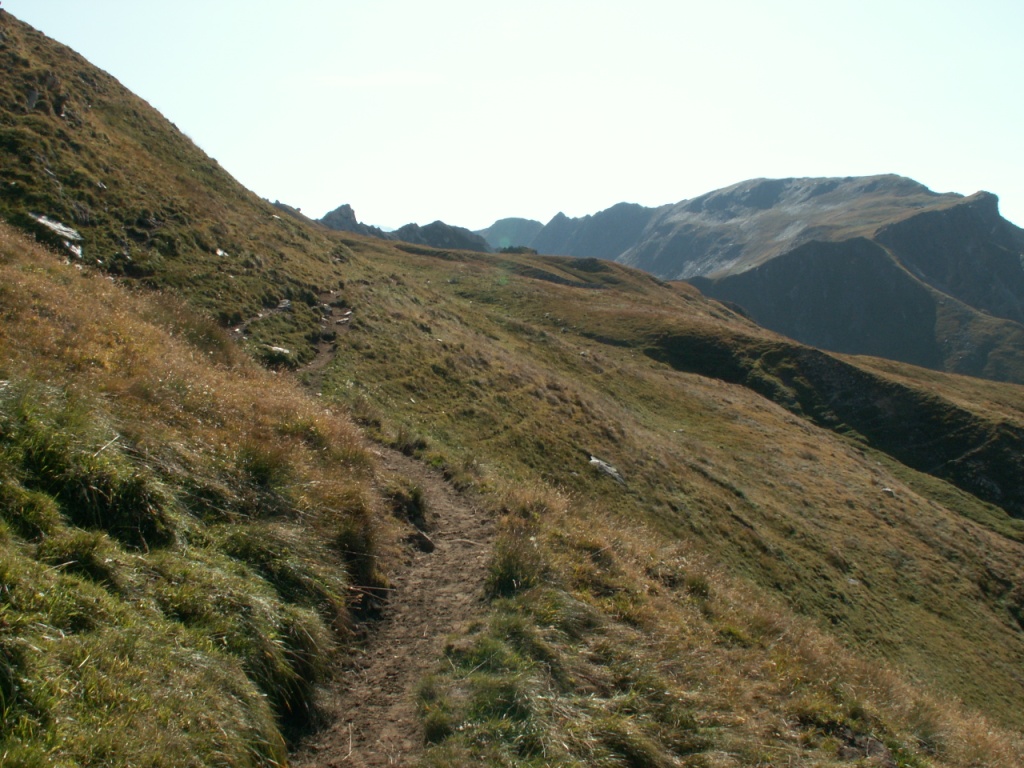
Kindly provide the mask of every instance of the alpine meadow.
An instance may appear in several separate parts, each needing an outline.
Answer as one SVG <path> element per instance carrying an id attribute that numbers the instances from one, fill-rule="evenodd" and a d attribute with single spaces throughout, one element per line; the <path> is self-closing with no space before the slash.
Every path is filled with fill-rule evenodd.
<path id="1" fill-rule="evenodd" d="M 708 299 L 696 287 L 591 256 L 552 256 L 521 248 L 487 254 L 334 230 L 248 191 L 148 104 L 69 49 L 0 11 L 0 766 L 476 766 L 1016 768 L 1024 758 L 1024 387 L 885 359 L 823 351 L 761 327 L 738 303 Z M 1017 352 L 999 324 L 999 348 Z"/>

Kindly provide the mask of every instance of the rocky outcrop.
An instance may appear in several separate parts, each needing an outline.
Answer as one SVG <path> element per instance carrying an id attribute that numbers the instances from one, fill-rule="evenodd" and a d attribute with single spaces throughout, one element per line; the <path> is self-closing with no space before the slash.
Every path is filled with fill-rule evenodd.
<path id="1" fill-rule="evenodd" d="M 481 252 L 490 252 L 490 247 L 484 238 L 467 229 L 446 224 L 440 220 L 421 227 L 416 224 L 408 224 L 391 233 L 394 238 L 405 242 L 442 249 L 466 250 Z"/>
<path id="2" fill-rule="evenodd" d="M 324 215 L 318 222 L 333 230 L 348 232 L 384 239 L 395 239 L 388 234 L 374 226 L 364 224 L 358 221 L 354 210 L 350 204 L 344 204 Z"/>
<path id="3" fill-rule="evenodd" d="M 642 238 L 645 230 L 658 210 L 628 203 L 620 203 L 600 213 L 576 219 L 569 218 L 562 213 L 557 214 L 528 245 L 541 253 L 618 260 L 619 256 Z"/>
<path id="4" fill-rule="evenodd" d="M 319 222 L 333 230 L 353 233 L 382 239 L 399 241 L 441 249 L 465 250 L 490 253 L 491 249 L 485 238 L 465 228 L 449 225 L 439 220 L 422 227 L 412 222 L 392 232 L 386 232 L 376 227 L 364 224 L 359 222 L 351 205 L 343 204 L 321 218 Z"/>

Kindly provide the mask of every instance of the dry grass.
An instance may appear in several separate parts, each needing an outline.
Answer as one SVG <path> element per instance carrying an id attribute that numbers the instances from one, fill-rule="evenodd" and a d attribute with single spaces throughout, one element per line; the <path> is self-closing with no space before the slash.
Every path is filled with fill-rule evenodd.
<path id="1" fill-rule="evenodd" d="M 5 320 L 0 329 L 0 457 L 3 578 L 0 605 L 0 645 L 4 652 L 0 752 L 19 765 L 45 759 L 88 764 L 269 765 L 285 760 L 285 736 L 311 723 L 313 687 L 331 672 L 340 643 L 348 641 L 362 599 L 382 578 L 374 562 L 373 464 L 353 423 L 300 392 L 290 380 L 252 365 L 220 330 L 167 298 L 131 293 L 98 274 L 63 263 L 53 254 L 30 246 L 5 226 L 0 228 L 0 292 Z"/>
<path id="2" fill-rule="evenodd" d="M 352 241 L 349 300 L 359 321 L 340 341 L 337 367 L 324 371 L 324 396 L 352 404 L 365 424 L 379 435 L 404 435 L 426 459 L 451 469 L 473 462 L 480 474 L 471 482 L 508 513 L 490 582 L 498 624 L 518 616 L 565 663 L 586 653 L 581 643 L 550 633 L 552 600 L 581 607 L 597 640 L 635 652 L 658 671 L 661 687 L 692 703 L 702 745 L 699 755 L 674 754 L 658 730 L 634 733 L 638 757 L 604 752 L 598 734 L 610 703 L 579 710 L 590 689 L 567 684 L 550 660 L 504 646 L 499 631 L 486 622 L 472 630 L 465 663 L 456 658 L 425 690 L 425 717 L 436 735 L 433 760 L 535 761 L 556 764 L 677 759 L 699 764 L 836 764 L 849 739 L 876 737 L 905 764 L 971 765 L 970 753 L 993 749 L 993 760 L 1012 761 L 1020 747 L 1002 726 L 1014 726 L 1020 693 L 1012 675 L 1022 650 L 1010 596 L 997 586 L 1017 579 L 1019 550 L 1013 520 L 939 480 L 914 472 L 860 442 L 819 427 L 787 409 L 782 385 L 778 404 L 738 383 L 672 370 L 642 352 L 664 330 L 771 337 L 686 290 L 664 287 L 611 266 L 620 286 L 613 293 L 564 285 L 591 273 L 575 273 L 572 260 L 557 263 L 559 281 L 526 279 L 482 256 L 403 257 L 400 276 L 385 247 Z M 474 693 L 456 683 L 480 662 L 477 644 L 504 659 L 499 687 L 500 701 L 515 702 L 515 690 L 539 692 L 540 709 L 509 714 L 516 727 L 471 712 Z M 912 713 L 942 712 L 945 751 L 931 756 L 927 722 L 915 725 Z M 591 454 L 613 464 L 627 481 L 624 488 L 589 466 Z M 987 567 L 997 575 L 980 601 L 978 573 Z M 595 723 L 574 742 L 565 723 Z M 502 500 L 510 488 L 527 503 Z"/>
<path id="3" fill-rule="evenodd" d="M 457 486 L 480 494 L 505 520 L 489 580 L 490 612 L 452 644 L 421 696 L 432 764 L 697 766 L 870 764 L 875 741 L 901 766 L 1019 765 L 1024 649 L 1020 522 L 976 498 L 971 471 L 939 479 L 899 452 L 898 407 L 876 423 L 857 419 L 908 402 L 922 425 L 964 425 L 978 449 L 965 466 L 986 476 L 997 448 L 1022 425 L 1019 390 L 871 362 L 850 370 L 804 353 L 691 290 L 592 260 L 454 254 L 330 235 L 285 216 L 243 189 L 175 129 L 104 74 L 5 15 L 0 143 L 5 159 L 0 214 L 46 239 L 27 213 L 40 211 L 82 230 L 85 255 L 66 265 L 0 226 L 0 651 L 0 755 L 13 764 L 269 765 L 283 760 L 286 729 L 310 723 L 309 697 L 375 584 L 391 523 L 374 519 L 373 467 L 347 411 L 373 436 L 442 469 Z M 332 364 L 307 377 L 322 397 L 303 396 L 286 376 L 252 366 L 223 326 L 244 324 L 250 353 L 287 346 L 287 365 L 310 359 L 322 332 L 321 299 L 353 308 Z M 829 377 L 838 371 L 871 385 L 863 413 L 832 408 L 859 402 Z M 103 272 L 171 295 L 133 294 Z M 592 455 L 617 467 L 624 485 L 593 469 Z M 293 312 L 271 312 L 285 298 Z"/>
<path id="4" fill-rule="evenodd" d="M 492 617 L 451 641 L 437 673 L 422 684 L 420 698 L 430 746 L 428 765 L 481 761 L 490 765 L 844 765 L 859 753 L 864 765 L 872 764 L 865 745 L 874 744 L 900 766 L 1012 766 L 1019 762 L 1024 746 L 1019 737 L 945 697 L 941 699 L 878 658 L 863 658 L 750 583 L 730 576 L 697 549 L 640 524 L 625 529 L 618 520 L 550 492 L 534 488 L 506 494 L 504 527 L 492 569 L 492 583 L 513 587 L 493 591 Z"/>

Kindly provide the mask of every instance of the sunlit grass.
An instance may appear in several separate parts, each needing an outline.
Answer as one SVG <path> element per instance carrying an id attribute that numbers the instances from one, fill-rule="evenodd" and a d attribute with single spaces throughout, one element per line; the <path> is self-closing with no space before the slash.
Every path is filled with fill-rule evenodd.
<path id="1" fill-rule="evenodd" d="M 51 253 L 28 247 L 4 227 L 0 232 L 0 271 L 5 319 L 0 335 L 0 547 L 0 644 L 4 660 L 0 668 L 0 753 L 21 766 L 50 761 L 111 765 L 273 765 L 286 759 L 286 739 L 314 721 L 313 687 L 331 674 L 340 647 L 349 640 L 363 593 L 383 578 L 374 564 L 372 463 L 353 424 L 302 394 L 288 380 L 250 364 L 212 323 L 194 316 L 170 299 L 131 294 L 109 281 L 62 264 Z"/>
<path id="2" fill-rule="evenodd" d="M 662 286 L 612 267 L 623 286 L 614 293 L 569 287 L 574 261 L 559 261 L 559 280 L 519 278 L 478 256 L 404 257 L 402 278 L 391 277 L 384 246 L 364 246 L 373 256 L 349 263 L 354 285 L 347 296 L 361 322 L 340 339 L 337 363 L 323 375 L 324 396 L 349 404 L 370 431 L 446 468 L 472 460 L 479 474 L 468 481 L 504 516 L 486 587 L 501 631 L 486 621 L 467 630 L 472 639 L 509 661 L 500 684 L 489 678 L 471 692 L 472 668 L 451 657 L 425 685 L 422 704 L 432 761 L 559 764 L 653 764 L 674 760 L 695 765 L 729 764 L 811 759 L 820 765 L 840 764 L 839 751 L 874 738 L 902 764 L 970 765 L 967 752 L 992 750 L 996 764 L 1011 765 L 1020 746 L 994 723 L 977 720 L 970 707 L 985 709 L 993 721 L 1013 721 L 1018 692 L 1008 676 L 1020 642 L 1009 593 L 978 601 L 975 563 L 984 562 L 1012 581 L 1015 523 L 1001 510 L 982 513 L 957 488 L 894 462 L 854 435 L 837 434 L 808 420 L 782 378 L 771 388 L 697 373 L 681 373 L 646 354 L 653 339 L 683 327 L 723 342 L 742 330 L 752 345 L 767 343 L 785 364 L 778 340 L 685 289 Z M 506 647 L 500 616 L 517 615 L 564 661 L 586 655 L 580 644 L 550 629 L 559 622 L 546 608 L 555 593 L 587 629 L 583 637 L 647 659 L 664 688 L 692 706 L 699 750 L 672 749 L 670 732 L 605 718 L 607 702 L 583 713 L 561 700 L 594 695 L 582 677 L 550 707 L 545 703 L 565 678 L 556 664 Z M 917 713 L 942 711 L 945 744 L 976 745 L 931 755 L 926 728 L 902 704 L 914 701 Z M 506 718 L 472 710 L 476 695 L 512 706 Z M 619 469 L 625 487 L 592 468 L 591 455 Z M 527 711 L 512 707 L 524 690 L 538 703 Z M 951 705 L 935 692 L 956 691 L 969 705 Z M 574 743 L 564 723 L 587 724 Z M 761 376 L 773 378 L 785 373 L 760 365 Z"/>
<path id="3" fill-rule="evenodd" d="M 435 467 L 501 519 L 480 618 L 455 633 L 419 696 L 431 764 L 639 766 L 818 765 L 870 763 L 864 744 L 878 743 L 898 765 L 1020 765 L 1022 622 L 1020 526 L 981 479 L 1019 490 L 1020 390 L 933 375 L 875 361 L 843 365 L 793 346 L 694 291 L 590 259 L 456 254 L 332 235 L 303 225 L 243 189 L 174 128 L 104 74 L 12 20 L 2 48 L 0 143 L 5 159 L 0 215 L 47 241 L 53 252 L 30 247 L 6 226 L 0 227 L 0 760 L 13 765 L 272 765 L 285 760 L 286 738 L 314 722 L 312 689 L 326 678 L 388 566 L 388 509 L 414 525 L 425 512 L 413 486 L 396 480 L 376 489 L 373 462 L 347 412 L 371 437 Z M 333 337 L 337 357 L 315 375 L 298 374 L 318 391 L 302 395 L 287 373 Z M 40 211 L 82 231 L 81 259 L 27 215 Z M 343 326 L 330 326 L 329 311 L 344 306 L 353 313 Z M 594 468 L 591 456 L 617 468 L 622 484 Z M 974 447 L 965 463 L 948 452 L 964 441 Z M 943 445 L 943 463 L 931 467 L 931 445 Z"/>

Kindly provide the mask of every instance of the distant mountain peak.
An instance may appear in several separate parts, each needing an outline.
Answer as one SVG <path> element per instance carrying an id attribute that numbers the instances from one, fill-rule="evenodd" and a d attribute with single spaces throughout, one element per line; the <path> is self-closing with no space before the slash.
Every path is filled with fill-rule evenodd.
<path id="1" fill-rule="evenodd" d="M 661 278 L 694 280 L 708 294 L 741 306 L 760 324 L 814 345 L 845 352 L 879 355 L 969 374 L 1024 381 L 1024 361 L 1016 348 L 1024 338 L 1024 269 L 1019 255 L 1024 251 L 1024 232 L 998 216 L 998 197 L 986 191 L 973 194 L 939 193 L 912 179 L 894 173 L 867 176 L 763 178 L 745 180 L 672 205 L 650 208 L 624 202 L 585 217 L 571 218 L 562 211 L 517 244 L 553 255 L 603 258 L 640 268 Z M 937 332 L 938 327 L 964 329 L 958 334 Z"/>
<path id="2" fill-rule="evenodd" d="M 359 222 L 351 205 L 346 203 L 331 211 L 320 219 L 320 223 L 334 230 L 354 233 L 386 240 L 397 240 L 430 247 L 487 252 L 491 249 L 484 238 L 464 228 L 449 225 L 439 220 L 423 226 L 413 223 L 407 224 L 391 232 L 384 232 L 382 229 Z"/>

